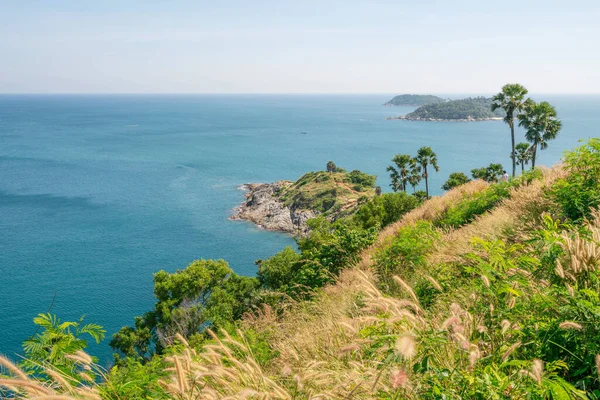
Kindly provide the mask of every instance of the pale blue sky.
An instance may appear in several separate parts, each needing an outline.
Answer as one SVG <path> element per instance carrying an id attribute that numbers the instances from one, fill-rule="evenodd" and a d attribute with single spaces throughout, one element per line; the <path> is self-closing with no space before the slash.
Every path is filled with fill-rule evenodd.
<path id="1" fill-rule="evenodd" d="M 600 0 L 563 0 L 477 1 L 444 0 L 342 1 L 257 1 L 172 1 L 0 0 L 0 93 L 405 93 L 491 93 L 507 82 L 520 82 L 536 93 L 600 93 Z"/>

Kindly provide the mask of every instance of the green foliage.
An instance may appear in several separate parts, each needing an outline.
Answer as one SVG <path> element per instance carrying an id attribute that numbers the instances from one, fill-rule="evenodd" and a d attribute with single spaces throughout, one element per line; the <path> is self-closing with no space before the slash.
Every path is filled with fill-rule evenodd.
<path id="1" fill-rule="evenodd" d="M 525 166 L 532 160 L 532 156 L 531 147 L 528 143 L 522 142 L 515 145 L 515 154 L 516 162 L 521 165 L 522 173 L 526 172 L 525 171 Z"/>
<path id="2" fill-rule="evenodd" d="M 425 256 L 431 250 L 433 245 L 439 240 L 440 234 L 436 231 L 431 223 L 420 221 L 415 224 L 402 227 L 395 237 L 391 244 L 375 255 L 375 266 L 383 287 L 389 290 L 395 286 L 392 279 L 393 275 L 401 274 L 404 276 L 410 275 L 416 268 L 423 265 L 426 259 Z"/>
<path id="3" fill-rule="evenodd" d="M 376 177 L 375 175 L 370 175 L 362 172 L 358 170 L 354 170 L 347 174 L 349 181 L 357 186 L 356 190 L 361 191 L 366 189 L 375 187 Z"/>
<path id="4" fill-rule="evenodd" d="M 327 172 L 331 173 L 336 171 L 336 164 L 332 161 L 328 161 L 326 165 L 326 172 Z"/>
<path id="5" fill-rule="evenodd" d="M 332 218 L 337 218 L 343 215 L 350 215 L 356 210 L 359 198 L 364 197 L 370 198 L 375 196 L 375 186 L 376 176 L 367 174 L 357 170 L 347 173 L 342 171 L 338 166 L 331 172 L 320 171 L 306 173 L 295 182 L 283 188 L 277 195 L 279 199 L 284 205 L 296 210 L 311 210 Z"/>
<path id="6" fill-rule="evenodd" d="M 435 225 L 441 227 L 450 227 L 455 228 L 473 221 L 476 216 L 480 215 L 496 206 L 502 200 L 506 198 L 510 195 L 510 191 L 511 183 L 501 182 L 490 187 L 463 200 L 450 207 L 434 221 Z"/>
<path id="7" fill-rule="evenodd" d="M 376 228 L 382 228 L 400 219 L 404 214 L 418 206 L 420 200 L 401 191 L 400 193 L 387 193 L 381 196 L 375 197 L 365 204 L 361 206 L 353 217 L 353 221 L 359 224 L 363 229 Z"/>
<path id="8" fill-rule="evenodd" d="M 258 266 L 258 279 L 264 287 L 274 290 L 280 290 L 285 291 L 293 281 L 294 271 L 294 265 L 300 261 L 301 257 L 299 253 L 298 253 L 288 246 L 283 250 L 271 257 L 265 260 L 257 260 L 256 263 Z"/>
<path id="9" fill-rule="evenodd" d="M 562 122 L 558 119 L 556 109 L 546 101 L 536 103 L 532 100 L 528 99 L 524 107 L 524 112 L 518 115 L 519 125 L 526 129 L 525 137 L 532 145 L 532 168 L 535 168 L 535 164 L 537 156 L 537 151 L 538 145 L 542 151 L 548 147 L 548 142 L 555 139 L 562 128 Z"/>
<path id="10" fill-rule="evenodd" d="M 578 222 L 585 218 L 589 218 L 593 210 L 597 208 L 600 204 L 600 139 L 596 138 L 592 138 L 583 146 L 573 151 L 566 153 L 564 158 L 565 168 L 569 173 L 566 177 L 558 180 L 553 186 L 551 193 L 551 197 L 560 205 L 563 215 L 572 221 Z"/>
<path id="11" fill-rule="evenodd" d="M 331 224 L 323 216 L 308 221 L 312 233 L 308 237 L 302 238 L 297 242 L 302 256 L 302 262 L 296 264 L 294 283 L 309 290 L 321 287 L 329 283 L 334 282 L 335 278 L 343 268 L 353 265 L 358 259 L 359 252 L 373 243 L 377 237 L 377 229 L 354 229 L 343 223 Z"/>
<path id="12" fill-rule="evenodd" d="M 445 190 L 450 190 L 454 188 L 464 184 L 470 181 L 470 179 L 464 173 L 460 172 L 453 172 L 455 173 L 451 173 L 447 181 L 443 184 L 442 189 Z"/>
<path id="13" fill-rule="evenodd" d="M 176 334 L 181 334 L 185 339 L 202 332 L 209 327 L 225 327 L 242 316 L 257 300 L 257 291 L 260 284 L 258 279 L 240 276 L 234 273 L 224 260 L 199 260 L 192 263 L 186 268 L 173 273 L 160 271 L 154 275 L 154 293 L 157 300 L 154 311 L 137 318 L 134 327 L 125 327 L 115 334 L 110 344 L 115 349 L 128 356 L 148 357 L 149 349 L 154 347 L 159 354 L 172 342 Z"/>
<path id="14" fill-rule="evenodd" d="M 431 95 L 402 94 L 394 97 L 383 105 L 404 106 L 420 106 L 425 104 L 438 103 L 444 102 L 445 100 L 439 97 Z"/>
<path id="15" fill-rule="evenodd" d="M 409 119 L 440 119 L 444 120 L 473 119 L 483 119 L 495 117 L 504 117 L 505 113 L 499 110 L 491 111 L 492 103 L 492 99 L 483 97 L 476 97 L 457 100 L 452 100 L 440 103 L 430 104 L 423 105 L 405 116 Z"/>
<path id="16" fill-rule="evenodd" d="M 426 192 L 427 198 L 429 198 L 428 177 L 428 167 L 431 166 L 437 172 L 439 172 L 439 167 L 437 163 L 437 156 L 435 152 L 430 147 L 424 146 L 417 151 L 417 155 L 415 159 L 417 164 L 420 165 L 422 172 L 422 176 L 425 180 L 426 188 Z"/>
<path id="17" fill-rule="evenodd" d="M 495 183 L 499 181 L 499 177 L 503 175 L 504 170 L 502 164 L 490 163 L 489 167 L 484 167 L 473 169 L 472 168 L 471 172 L 473 179 L 481 179 L 487 182 L 491 183 Z"/>
<path id="18" fill-rule="evenodd" d="M 99 386 L 100 395 L 104 399 L 116 400 L 123 399 L 158 399 L 160 400 L 172 398 L 157 381 L 162 380 L 168 380 L 170 373 L 166 368 L 168 366 L 161 357 L 156 356 L 143 363 L 134 357 L 129 357 L 124 359 L 110 370 L 105 382 Z"/>
<path id="19" fill-rule="evenodd" d="M 413 169 L 415 163 L 416 165 L 416 160 L 407 154 L 396 154 L 392 160 L 395 166 L 391 165 L 387 167 L 386 171 L 390 172 L 391 183 L 390 186 L 394 192 L 403 191 L 405 192 L 407 183 L 409 183 L 409 178 L 411 174 L 411 169 Z"/>
<path id="20" fill-rule="evenodd" d="M 86 348 L 88 344 L 87 337 L 98 343 L 104 339 L 105 331 L 101 326 L 94 324 L 83 324 L 83 315 L 79 321 L 67 321 L 63 322 L 56 316 L 48 313 L 39 315 L 32 321 L 39 327 L 35 335 L 24 341 L 23 348 L 25 357 L 21 365 L 30 373 L 45 376 L 44 370 L 49 365 L 67 376 L 75 378 L 78 382 L 81 378 L 78 376 L 77 363 L 70 356 Z"/>

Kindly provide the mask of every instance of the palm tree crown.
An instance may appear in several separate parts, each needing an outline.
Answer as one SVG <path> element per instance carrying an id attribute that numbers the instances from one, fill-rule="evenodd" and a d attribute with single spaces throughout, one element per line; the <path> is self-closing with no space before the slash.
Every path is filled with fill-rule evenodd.
<path id="1" fill-rule="evenodd" d="M 398 190 L 406 191 L 406 185 L 409 181 L 410 172 L 412 156 L 403 154 L 396 154 L 392 160 L 396 167 L 389 165 L 386 170 L 391 173 L 392 184 L 390 185 L 394 191 L 400 191 Z"/>
<path id="2" fill-rule="evenodd" d="M 511 154 L 513 170 L 512 171 L 512 176 L 515 176 L 516 163 L 515 154 L 515 146 L 514 123 L 515 114 L 518 115 L 522 112 L 525 102 L 525 97 L 529 91 L 526 88 L 519 84 L 506 84 L 499 93 L 493 96 L 491 109 L 494 111 L 498 109 L 503 109 L 507 115 L 504 118 L 504 122 L 508 124 L 511 130 Z"/>
<path id="3" fill-rule="evenodd" d="M 525 137 L 532 145 L 532 168 L 535 168 L 535 164 L 537 155 L 537 147 L 539 146 L 541 150 L 547 149 L 549 141 L 555 139 L 562 127 L 562 122 L 558 119 L 556 110 L 552 105 L 545 101 L 539 103 L 529 100 L 526 105 L 524 114 L 519 115 L 519 125 L 526 129 Z"/>
<path id="4" fill-rule="evenodd" d="M 437 164 L 437 156 L 430 147 L 425 146 L 420 148 L 417 152 L 416 162 L 420 165 L 422 169 L 423 175 L 422 175 L 425 180 L 427 197 L 429 198 L 428 183 L 428 171 L 427 167 L 430 165 L 434 167 L 435 171 L 438 172 L 439 168 Z"/>

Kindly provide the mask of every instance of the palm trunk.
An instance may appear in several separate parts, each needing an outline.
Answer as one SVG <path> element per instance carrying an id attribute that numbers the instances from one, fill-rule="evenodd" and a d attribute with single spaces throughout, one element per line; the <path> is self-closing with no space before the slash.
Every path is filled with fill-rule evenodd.
<path id="1" fill-rule="evenodd" d="M 536 158 L 537 152 L 537 142 L 535 142 L 533 146 L 532 161 L 532 170 L 535 169 Z"/>
<path id="2" fill-rule="evenodd" d="M 429 199 L 428 182 L 428 178 L 427 167 L 425 164 L 424 169 L 424 171 L 426 187 L 426 195 L 427 199 Z"/>
<path id="3" fill-rule="evenodd" d="M 511 146 L 512 152 L 511 150 L 512 166 L 512 176 L 514 179 L 516 172 L 516 168 L 515 147 L 515 143 L 514 122 L 514 114 L 511 118 L 510 129 L 511 127 L 511 142 L 512 148 Z"/>
<path id="4" fill-rule="evenodd" d="M 523 161 L 519 164 L 521 164 L 522 170 L 522 176 L 524 173 L 524 162 Z"/>

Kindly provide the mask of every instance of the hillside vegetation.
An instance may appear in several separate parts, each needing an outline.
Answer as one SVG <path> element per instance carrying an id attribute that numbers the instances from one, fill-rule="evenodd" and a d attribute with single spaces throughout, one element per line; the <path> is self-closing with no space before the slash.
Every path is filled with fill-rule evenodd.
<path id="1" fill-rule="evenodd" d="M 38 334 L 40 346 L 30 346 L 33 350 L 50 352 L 53 357 L 37 358 L 37 373 L 32 373 L 27 364 L 17 366 L 0 357 L 5 376 L 0 384 L 17 397 L 49 398 L 269 399 L 600 399 L 600 139 L 594 139 L 566 155 L 563 164 L 550 169 L 537 169 L 510 181 L 492 184 L 476 179 L 418 205 L 414 196 L 401 193 L 380 196 L 366 202 L 355 215 L 332 223 L 317 218 L 312 235 L 299 241 L 299 253 L 289 248 L 260 263 L 257 278 L 237 277 L 223 261 L 199 261 L 176 273 L 159 272 L 155 277 L 156 308 L 118 336 L 122 358 L 110 372 L 102 371 L 84 351 L 81 342 L 66 339 L 82 334 L 43 320 Z"/>
<path id="2" fill-rule="evenodd" d="M 446 101 L 439 97 L 432 95 L 402 94 L 404 95 L 397 95 L 383 105 L 390 106 L 420 106 L 425 104 L 440 103 Z"/>
<path id="3" fill-rule="evenodd" d="M 505 115 L 501 109 L 494 111 L 491 110 L 492 102 L 492 98 L 479 97 L 456 100 L 452 100 L 444 102 L 424 105 L 418 108 L 404 117 L 406 119 L 422 119 L 457 120 L 501 118 Z"/>
<path id="4" fill-rule="evenodd" d="M 357 170 L 347 172 L 338 168 L 337 170 L 332 172 L 320 171 L 306 173 L 295 182 L 288 185 L 276 195 L 285 205 L 291 208 L 317 211 L 325 216 L 337 217 L 350 214 L 361 204 L 375 196 L 375 186 L 376 176 L 367 174 Z"/>

